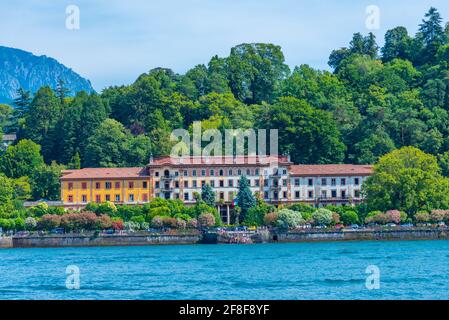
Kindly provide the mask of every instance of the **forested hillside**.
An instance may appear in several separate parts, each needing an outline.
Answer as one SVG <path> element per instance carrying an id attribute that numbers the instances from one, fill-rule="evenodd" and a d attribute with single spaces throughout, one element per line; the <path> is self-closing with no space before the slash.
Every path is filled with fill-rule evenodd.
<path id="1" fill-rule="evenodd" d="M 449 27 L 443 21 L 436 9 L 432 8 L 424 15 L 417 34 L 412 35 L 402 26 L 386 32 L 384 46 L 379 49 L 374 35 L 355 33 L 347 47 L 333 50 L 328 61 L 334 72 L 316 70 L 307 65 L 301 65 L 291 70 L 285 63 L 284 55 L 280 47 L 273 44 L 243 44 L 233 47 L 227 57 L 213 56 L 207 65 L 197 65 L 181 76 L 168 69 L 156 68 L 142 75 L 131 85 L 108 88 L 99 95 L 80 92 L 73 98 L 67 97 L 63 82 L 54 90 L 44 86 L 32 97 L 23 89 L 15 103 L 15 111 L 2 106 L 0 120 L 7 131 L 17 131 L 20 139 L 28 139 L 40 145 L 42 154 L 47 165 L 53 161 L 69 167 L 130 166 L 146 164 L 150 155 L 157 156 L 168 154 L 170 150 L 169 134 L 173 129 L 190 127 L 194 121 L 202 121 L 203 128 L 279 128 L 280 153 L 291 155 L 295 163 L 374 163 L 381 155 L 403 146 L 414 146 L 428 153 L 438 155 L 445 171 L 449 161 Z M 8 162 L 4 155 L 0 165 L 4 173 Z"/>

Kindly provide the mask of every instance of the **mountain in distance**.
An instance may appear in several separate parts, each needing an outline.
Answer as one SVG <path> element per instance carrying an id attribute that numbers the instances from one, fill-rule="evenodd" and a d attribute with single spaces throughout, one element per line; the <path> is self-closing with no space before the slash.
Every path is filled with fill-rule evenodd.
<path id="1" fill-rule="evenodd" d="M 65 66 L 54 59 L 46 56 L 37 56 L 29 52 L 18 49 L 0 46 L 0 103 L 11 103 L 16 96 L 16 92 L 21 87 L 29 91 L 33 94 L 42 86 L 48 86 L 52 88 L 56 88 L 58 80 L 61 79 L 65 81 L 65 87 L 69 90 L 68 94 L 73 96 L 77 92 L 83 90 L 87 92 L 95 92 L 89 80 L 82 77 L 71 69 Z"/>

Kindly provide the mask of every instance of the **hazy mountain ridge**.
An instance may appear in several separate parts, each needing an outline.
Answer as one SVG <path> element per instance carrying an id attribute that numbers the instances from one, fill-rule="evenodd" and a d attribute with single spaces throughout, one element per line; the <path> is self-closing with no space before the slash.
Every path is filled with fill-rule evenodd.
<path id="1" fill-rule="evenodd" d="M 64 79 L 66 88 L 70 91 L 69 95 L 73 95 L 77 92 L 83 90 L 90 92 L 94 91 L 90 81 L 82 77 L 71 69 L 65 66 L 54 59 L 45 55 L 37 56 L 29 52 L 18 49 L 0 46 L 0 102 L 11 102 L 15 97 L 17 89 L 21 87 L 34 93 L 42 86 L 49 86 L 55 89 L 59 78 Z"/>

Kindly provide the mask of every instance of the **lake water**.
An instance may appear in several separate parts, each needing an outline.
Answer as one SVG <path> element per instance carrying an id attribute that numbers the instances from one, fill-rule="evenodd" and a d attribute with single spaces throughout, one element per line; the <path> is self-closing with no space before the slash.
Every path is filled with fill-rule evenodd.
<path id="1" fill-rule="evenodd" d="M 243 245 L 198 245 L 122 247 L 27 249 L 0 249 L 0 299 L 449 299 L 449 241 L 413 241 L 383 242 L 365 241 L 357 242 L 300 243 Z M 70 290 L 66 288 L 66 269 L 67 265 L 76 265 L 80 271 L 80 290 Z M 376 265 L 380 271 L 380 289 L 366 289 L 366 267 Z"/>

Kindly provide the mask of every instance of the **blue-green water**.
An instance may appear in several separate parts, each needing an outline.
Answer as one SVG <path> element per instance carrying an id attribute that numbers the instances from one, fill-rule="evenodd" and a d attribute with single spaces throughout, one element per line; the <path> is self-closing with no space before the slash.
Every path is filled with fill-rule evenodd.
<path id="1" fill-rule="evenodd" d="M 0 299 L 7 299 L 449 299 L 449 241 L 421 241 L 369 242 L 297 243 L 246 245 L 196 245 L 128 247 L 26 249 L 0 250 Z M 80 268 L 80 290 L 70 290 L 66 288 L 66 268 L 70 264 Z M 376 265 L 380 271 L 380 289 L 368 290 L 365 285 L 367 275 L 365 271 L 368 265 Z"/>

